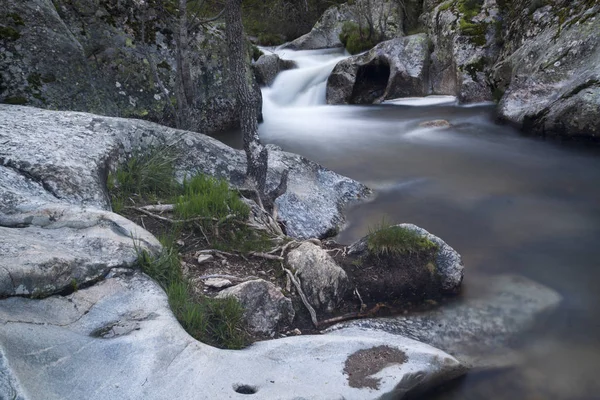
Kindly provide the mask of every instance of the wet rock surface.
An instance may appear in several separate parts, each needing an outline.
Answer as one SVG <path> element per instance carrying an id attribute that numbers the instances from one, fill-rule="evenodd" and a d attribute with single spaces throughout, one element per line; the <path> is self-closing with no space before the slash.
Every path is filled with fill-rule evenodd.
<path id="1" fill-rule="evenodd" d="M 450 353 L 469 367 L 486 368 L 506 367 L 513 364 L 518 356 L 511 346 L 515 338 L 533 326 L 537 319 L 549 314 L 561 302 L 561 296 L 553 290 L 523 277 L 515 275 L 499 275 L 491 278 L 486 286 L 486 291 L 475 298 L 457 299 L 431 311 L 387 318 L 360 320 L 339 324 L 328 331 L 350 327 L 379 330 L 409 337 L 432 345 Z"/>
<path id="2" fill-rule="evenodd" d="M 512 15 L 512 22 L 507 29 L 508 44 L 494 67 L 492 79 L 500 92 L 504 93 L 499 104 L 499 114 L 501 118 L 523 128 L 527 132 L 550 136 L 599 139 L 600 133 L 600 5 L 582 1 L 578 1 L 568 5 L 558 2 L 537 8 L 532 7 L 530 13 Z"/>

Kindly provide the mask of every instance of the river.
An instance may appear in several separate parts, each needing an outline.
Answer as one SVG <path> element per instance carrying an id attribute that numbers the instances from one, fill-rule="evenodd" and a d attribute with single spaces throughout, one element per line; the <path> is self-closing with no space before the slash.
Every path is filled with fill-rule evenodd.
<path id="1" fill-rule="evenodd" d="M 506 272 L 519 274 L 554 289 L 564 297 L 561 306 L 514 340 L 514 346 L 522 357 L 516 367 L 485 373 L 472 373 L 432 399 L 600 399 L 600 380 L 596 377 L 600 362 L 600 161 L 600 153 L 597 149 L 526 137 L 509 126 L 495 124 L 494 105 L 459 106 L 453 97 L 429 97 L 369 106 L 325 106 L 325 82 L 336 62 L 346 57 L 339 52 L 325 51 L 296 52 L 287 50 L 278 52 L 282 58 L 295 60 L 299 68 L 281 73 L 271 87 L 263 90 L 264 123 L 259 126 L 262 142 L 276 144 L 285 150 L 303 155 L 341 174 L 365 183 L 376 191 L 375 200 L 348 210 L 348 223 L 337 239 L 343 243 L 349 243 L 361 237 L 384 218 L 391 223 L 411 222 L 439 236 L 461 253 L 465 264 L 465 279 L 460 301 L 484 293 L 489 276 Z M 447 129 L 419 127 L 420 122 L 445 118 L 452 126 Z M 242 147 L 239 132 L 219 138 L 234 147 Z"/>

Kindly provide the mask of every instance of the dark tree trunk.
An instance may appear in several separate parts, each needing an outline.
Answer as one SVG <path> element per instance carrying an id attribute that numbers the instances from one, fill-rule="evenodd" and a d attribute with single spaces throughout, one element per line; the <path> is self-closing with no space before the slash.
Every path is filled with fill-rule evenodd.
<path id="1" fill-rule="evenodd" d="M 178 128 L 183 129 L 195 129 L 191 120 L 191 110 L 194 100 L 194 91 L 189 62 L 188 51 L 189 42 L 188 31 L 187 5 L 185 0 L 179 0 L 178 29 L 176 38 L 177 46 L 177 73 L 176 92 L 177 108 L 176 123 Z"/>
<path id="2" fill-rule="evenodd" d="M 253 93 L 247 81 L 247 73 L 245 44 L 241 14 L 241 8 L 242 0 L 226 0 L 226 32 L 231 76 L 237 95 L 237 103 L 247 162 L 247 176 L 258 191 L 261 200 L 265 200 L 265 191 L 268 157 L 268 151 L 261 143 L 259 138 L 257 117 L 259 104 L 258 99 Z"/>

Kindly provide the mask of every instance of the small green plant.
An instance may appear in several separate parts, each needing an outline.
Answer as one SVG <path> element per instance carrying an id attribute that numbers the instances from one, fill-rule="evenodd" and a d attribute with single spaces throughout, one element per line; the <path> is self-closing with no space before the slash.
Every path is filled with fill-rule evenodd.
<path id="1" fill-rule="evenodd" d="M 282 44 L 284 40 L 280 35 L 272 33 L 260 33 L 258 36 L 258 43 L 263 46 L 274 46 Z"/>
<path id="2" fill-rule="evenodd" d="M 343 24 L 339 39 L 349 53 L 354 54 L 360 53 L 373 47 L 380 42 L 375 36 L 370 34 L 368 30 L 364 28 L 362 30 L 357 23 L 347 21 Z"/>
<path id="3" fill-rule="evenodd" d="M 257 61 L 264 53 L 255 45 L 252 45 L 252 49 L 251 47 L 252 53 L 252 59 L 253 61 Z"/>
<path id="4" fill-rule="evenodd" d="M 142 271 L 158 282 L 167 294 L 170 307 L 183 328 L 192 336 L 200 341 L 220 347 L 231 349 L 238 349 L 246 346 L 247 340 L 244 330 L 243 309 L 239 302 L 233 298 L 221 299 L 213 299 L 195 294 L 190 282 L 182 275 L 179 256 L 170 239 L 163 239 L 163 248 L 161 253 L 155 256 L 151 255 L 145 251 L 140 251 L 138 255 L 138 263 Z"/>
<path id="5" fill-rule="evenodd" d="M 219 179 L 204 175 L 197 175 L 189 179 L 185 179 L 183 185 L 183 193 L 178 199 L 174 210 L 175 215 L 183 219 L 189 219 L 197 216 L 211 218 L 217 222 L 228 217 L 243 220 L 247 220 L 249 213 L 249 207 L 241 201 L 238 195 L 230 189 L 227 182 L 223 179 Z"/>
<path id="6" fill-rule="evenodd" d="M 437 245 L 425 237 L 410 229 L 398 226 L 392 226 L 383 221 L 375 229 L 370 230 L 367 241 L 367 247 L 370 253 L 378 257 L 399 255 L 411 253 L 437 251 Z"/>

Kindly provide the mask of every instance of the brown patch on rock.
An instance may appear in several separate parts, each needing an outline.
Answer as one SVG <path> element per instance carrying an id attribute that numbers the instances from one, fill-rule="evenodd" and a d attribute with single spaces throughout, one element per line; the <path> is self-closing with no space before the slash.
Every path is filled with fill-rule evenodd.
<path id="1" fill-rule="evenodd" d="M 359 350 L 348 357 L 345 363 L 344 373 L 348 375 L 349 385 L 354 388 L 362 388 L 379 389 L 380 378 L 370 377 L 387 367 L 394 364 L 403 364 L 409 359 L 403 351 L 387 346 L 378 346 L 367 349 Z"/>
<path id="2" fill-rule="evenodd" d="M 439 119 L 441 120 L 436 120 L 426 121 L 419 124 L 420 127 L 433 128 L 448 128 L 452 125 L 446 120 L 445 120 Z"/>

